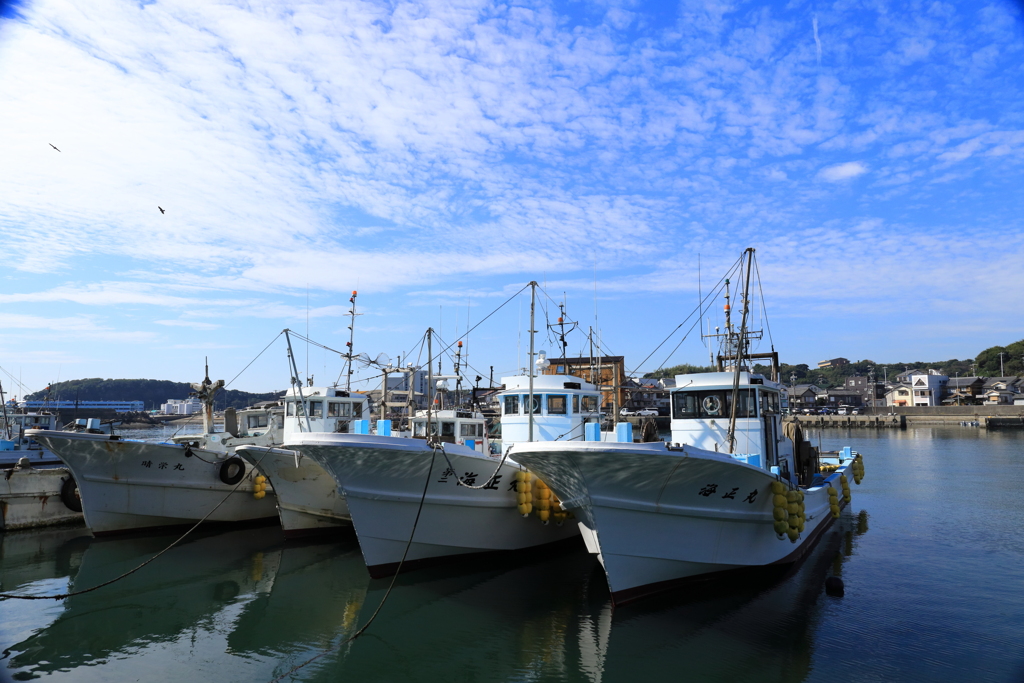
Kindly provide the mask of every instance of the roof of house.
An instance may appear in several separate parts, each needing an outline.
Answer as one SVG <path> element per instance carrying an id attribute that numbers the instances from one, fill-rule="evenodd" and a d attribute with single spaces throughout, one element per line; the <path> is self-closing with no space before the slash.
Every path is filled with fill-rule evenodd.
<path id="1" fill-rule="evenodd" d="M 951 389 L 970 386 L 984 379 L 980 377 L 959 377 L 957 378 L 950 378 L 947 385 Z"/>

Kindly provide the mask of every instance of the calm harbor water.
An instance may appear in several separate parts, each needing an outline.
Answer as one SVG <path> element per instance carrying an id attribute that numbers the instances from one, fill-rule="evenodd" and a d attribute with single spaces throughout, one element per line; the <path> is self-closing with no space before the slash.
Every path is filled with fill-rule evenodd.
<path id="1" fill-rule="evenodd" d="M 824 431 L 811 437 L 827 449 L 849 444 L 865 455 L 866 479 L 853 489 L 852 512 L 796 571 L 776 582 L 722 585 L 611 609 L 601 568 L 580 547 L 519 562 L 430 569 L 403 576 L 366 635 L 293 674 L 296 681 L 697 681 L 1024 681 L 1024 431 L 923 427 L 905 431 Z M 278 528 L 262 527 L 200 533 L 128 579 L 95 592 L 58 602 L 0 601 L 0 680 L 103 681 L 268 681 L 325 649 L 366 622 L 384 595 L 388 582 L 369 580 L 353 536 L 326 543 L 285 543 Z M 29 595 L 87 588 L 119 574 L 167 546 L 176 534 L 94 541 L 82 528 L 0 534 L 0 588 Z M 822 583 L 829 574 L 841 575 L 847 587 L 843 598 L 825 596 Z"/>

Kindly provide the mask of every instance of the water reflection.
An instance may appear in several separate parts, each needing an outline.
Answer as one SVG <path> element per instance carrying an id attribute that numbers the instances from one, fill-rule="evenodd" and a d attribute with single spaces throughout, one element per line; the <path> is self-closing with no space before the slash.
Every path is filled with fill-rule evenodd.
<path id="1" fill-rule="evenodd" d="M 474 562 L 425 570 L 402 577 L 366 635 L 297 672 L 291 680 L 496 680 L 607 681 L 671 675 L 684 680 L 733 680 L 750 676 L 779 681 L 801 680 L 809 670 L 815 649 L 813 625 L 826 573 L 843 571 L 832 559 L 854 553 L 856 529 L 866 530 L 865 514 L 834 527 L 801 566 L 784 577 L 764 577 L 741 584 L 710 584 L 700 590 L 612 610 L 601 568 L 582 548 L 565 549 L 515 563 Z M 174 548 L 153 565 L 110 587 L 68 599 L 49 623 L 6 649 L 4 665 L 20 679 L 45 675 L 72 680 L 132 680 L 155 668 L 164 680 L 268 681 L 313 655 L 329 649 L 368 620 L 384 596 L 390 580 L 370 580 L 353 537 L 330 543 L 285 543 L 277 529 L 260 528 L 201 535 Z M 34 537 L 36 549 L 3 537 L 3 584 L 28 586 L 44 578 L 67 577 L 72 590 L 92 586 L 128 570 L 169 544 L 174 535 L 121 539 L 98 539 L 67 533 Z"/>
<path id="2" fill-rule="evenodd" d="M 173 548 L 152 565 L 108 587 L 64 600 L 62 613 L 47 627 L 5 650 L 9 668 L 22 670 L 22 676 L 77 669 L 121 655 L 136 654 L 150 643 L 173 643 L 180 635 L 211 624 L 218 610 L 241 594 L 268 590 L 280 560 L 277 552 L 264 552 L 267 547 L 266 529 L 251 529 L 226 534 L 198 535 Z M 73 544 L 81 554 L 78 569 L 70 573 L 69 590 L 89 588 L 126 572 L 169 545 L 175 536 L 158 535 L 128 539 L 89 539 L 83 551 L 80 539 L 71 539 L 54 554 L 58 558 L 68 555 L 67 544 Z"/>

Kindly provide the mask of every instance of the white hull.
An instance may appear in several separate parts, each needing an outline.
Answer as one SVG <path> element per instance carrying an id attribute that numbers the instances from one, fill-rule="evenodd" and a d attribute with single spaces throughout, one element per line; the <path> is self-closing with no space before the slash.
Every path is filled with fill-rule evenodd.
<path id="1" fill-rule="evenodd" d="M 9 530 L 65 524 L 82 520 L 82 513 L 71 509 L 62 501 L 61 492 L 63 485 L 72 476 L 66 468 L 39 469 L 27 468 L 16 468 L 0 473 L 0 529 Z"/>
<path id="2" fill-rule="evenodd" d="M 107 435 L 41 431 L 33 433 L 35 439 L 55 452 L 67 465 L 78 483 L 86 524 L 96 536 L 140 529 L 193 523 L 209 515 L 208 522 L 239 522 L 275 517 L 275 498 L 269 493 L 263 500 L 254 498 L 252 487 L 253 470 L 247 466 L 243 483 L 236 488 L 223 482 L 220 477 L 221 465 L 230 455 L 194 448 L 188 451 L 183 445 L 116 440 Z"/>
<path id="3" fill-rule="evenodd" d="M 343 488 L 366 565 L 374 577 L 392 574 L 404 554 L 415 524 L 415 532 L 403 569 L 446 557 L 498 551 L 518 551 L 570 538 L 579 532 L 572 523 L 543 525 L 536 517 L 524 518 L 518 513 L 513 486 L 518 465 L 504 463 L 492 488 L 474 489 L 459 485 L 454 474 L 445 475 L 449 464 L 439 450 L 435 456 L 424 440 L 349 434 L 298 434 L 287 446 L 319 462 Z M 444 444 L 453 468 L 464 479 L 475 474 L 473 485 L 480 485 L 494 472 L 499 461 L 459 445 Z M 418 522 L 416 516 L 426 483 L 427 490 Z"/>
<path id="4" fill-rule="evenodd" d="M 796 543 L 775 534 L 771 485 L 777 478 L 766 471 L 720 454 L 691 448 L 669 451 L 664 444 L 575 443 L 519 444 L 513 449 L 512 456 L 538 474 L 566 503 L 578 505 L 588 547 L 598 555 L 604 567 L 614 602 L 620 603 L 674 586 L 684 581 L 723 572 L 793 562 L 810 549 L 816 539 L 832 522 L 827 485 L 804 490 L 806 527 Z M 835 480 L 846 471 L 845 466 L 829 478 Z"/>
<path id="5" fill-rule="evenodd" d="M 344 495 L 339 491 L 334 478 L 315 461 L 299 454 L 297 466 L 296 452 L 287 450 L 253 446 L 238 447 L 236 453 L 255 467 L 269 479 L 275 492 L 280 519 L 286 539 L 330 532 L 352 526 L 351 517 Z"/>

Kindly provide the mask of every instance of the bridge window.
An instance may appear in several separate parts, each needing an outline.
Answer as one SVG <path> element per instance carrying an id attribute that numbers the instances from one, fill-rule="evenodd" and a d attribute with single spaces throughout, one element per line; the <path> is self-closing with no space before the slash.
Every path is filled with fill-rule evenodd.
<path id="1" fill-rule="evenodd" d="M 585 395 L 581 397 L 582 409 L 583 412 L 597 412 L 598 408 L 598 397 L 595 395 Z"/>
<path id="2" fill-rule="evenodd" d="M 504 414 L 509 415 L 515 415 L 519 414 L 519 397 L 515 395 L 504 397 Z"/>
<path id="3" fill-rule="evenodd" d="M 455 423 L 446 421 L 441 423 L 441 437 L 455 437 Z"/>
<path id="4" fill-rule="evenodd" d="M 573 414 L 578 414 L 580 411 L 580 399 L 579 395 L 572 395 L 572 410 Z"/>
<path id="5" fill-rule="evenodd" d="M 476 437 L 483 436 L 483 425 L 479 423 L 462 423 L 460 432 L 462 437 Z"/>
<path id="6" fill-rule="evenodd" d="M 350 417 L 352 414 L 352 404 L 347 402 L 328 402 L 328 417 Z"/>
<path id="7" fill-rule="evenodd" d="M 547 411 L 549 415 L 565 415 L 567 406 L 566 395 L 547 395 Z"/>
<path id="8" fill-rule="evenodd" d="M 684 392 L 674 392 L 672 398 L 673 418 L 677 419 L 700 418 L 710 419 L 715 418 L 727 418 L 731 416 L 731 406 L 732 392 L 727 390 Z M 753 390 L 744 389 L 739 391 L 739 400 L 736 413 L 736 417 L 757 417 L 756 395 Z"/>
<path id="9" fill-rule="evenodd" d="M 310 418 L 323 418 L 323 401 L 310 401 Z"/>

